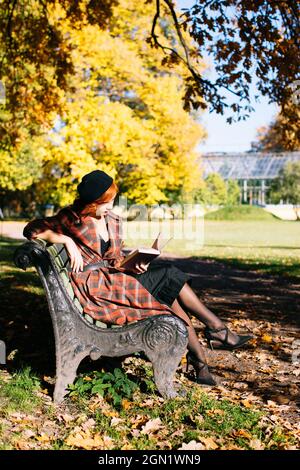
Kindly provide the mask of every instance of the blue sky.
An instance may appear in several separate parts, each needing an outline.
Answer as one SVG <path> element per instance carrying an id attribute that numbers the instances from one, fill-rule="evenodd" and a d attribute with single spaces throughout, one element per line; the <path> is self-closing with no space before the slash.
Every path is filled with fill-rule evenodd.
<path id="1" fill-rule="evenodd" d="M 255 140 L 257 128 L 270 123 L 277 113 L 279 108 L 276 104 L 268 104 L 268 97 L 261 96 L 256 87 L 255 80 L 251 83 L 250 95 L 252 98 L 250 105 L 255 109 L 246 120 L 243 120 L 236 123 L 228 124 L 225 118 L 232 114 L 221 115 L 214 112 L 203 111 L 200 121 L 207 131 L 208 135 L 207 140 L 201 144 L 196 148 L 201 152 L 236 152 L 249 150 L 251 146 L 251 141 Z M 176 0 L 179 9 L 189 7 L 195 4 L 195 0 Z M 211 71 L 205 74 L 208 78 L 213 79 L 215 75 L 213 66 L 212 57 L 204 56 L 205 62 L 210 64 Z M 253 98 L 255 94 L 260 96 L 257 102 Z"/>

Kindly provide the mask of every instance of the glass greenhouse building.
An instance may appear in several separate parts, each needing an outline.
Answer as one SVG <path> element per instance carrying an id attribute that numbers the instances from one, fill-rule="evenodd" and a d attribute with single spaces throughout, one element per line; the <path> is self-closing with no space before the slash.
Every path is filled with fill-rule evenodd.
<path id="1" fill-rule="evenodd" d="M 267 153 L 248 152 L 240 153 L 207 153 L 202 155 L 200 159 L 200 165 L 203 170 L 203 177 L 205 178 L 212 173 L 217 173 L 221 175 L 224 180 L 237 180 L 241 188 L 241 202 L 251 204 L 265 205 L 268 201 L 267 191 L 269 187 L 271 180 L 277 177 L 280 169 L 284 167 L 287 162 L 295 162 L 300 161 L 300 152 Z"/>

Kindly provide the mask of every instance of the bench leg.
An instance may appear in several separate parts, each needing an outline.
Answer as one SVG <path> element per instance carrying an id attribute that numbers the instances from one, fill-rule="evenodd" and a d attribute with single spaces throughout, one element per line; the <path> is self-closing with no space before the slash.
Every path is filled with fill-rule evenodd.
<path id="1" fill-rule="evenodd" d="M 151 324 L 145 331 L 143 337 L 144 352 L 148 358 L 152 363 L 155 383 L 161 395 L 166 398 L 173 398 L 179 395 L 185 395 L 185 391 L 174 384 L 176 370 L 186 349 L 188 341 L 188 332 L 182 321 L 174 316 L 163 321 Z"/>
<path id="2" fill-rule="evenodd" d="M 147 354 L 153 365 L 154 380 L 158 390 L 164 398 L 174 398 L 181 394 L 181 396 L 185 395 L 185 391 L 175 384 L 174 385 L 174 380 L 177 367 L 180 363 L 183 353 L 178 354 L 174 355 L 174 351 L 165 351 L 163 354 L 155 355 L 155 357 L 151 359 L 151 354 Z"/>
<path id="3" fill-rule="evenodd" d="M 56 381 L 53 398 L 54 403 L 61 403 L 68 392 L 67 389 L 68 385 L 73 384 L 77 374 L 77 370 L 80 363 L 84 358 L 88 354 L 84 354 L 84 356 L 81 355 L 71 356 L 71 354 L 69 358 L 65 356 L 62 364 L 58 364 L 57 367 L 56 377 Z"/>

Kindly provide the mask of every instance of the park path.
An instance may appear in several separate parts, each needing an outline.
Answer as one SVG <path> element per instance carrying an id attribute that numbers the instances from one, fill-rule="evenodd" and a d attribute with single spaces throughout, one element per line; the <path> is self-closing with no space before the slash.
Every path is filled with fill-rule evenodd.
<path id="1" fill-rule="evenodd" d="M 15 239 L 23 239 L 25 240 L 23 236 L 23 229 L 27 223 L 28 222 L 14 221 L 1 221 L 0 219 L 0 236 L 5 237 L 7 237 Z"/>

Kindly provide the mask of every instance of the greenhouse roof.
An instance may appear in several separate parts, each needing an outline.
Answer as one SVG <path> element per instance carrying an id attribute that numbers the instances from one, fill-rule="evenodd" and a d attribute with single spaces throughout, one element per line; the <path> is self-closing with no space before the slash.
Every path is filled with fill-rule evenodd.
<path id="1" fill-rule="evenodd" d="M 225 179 L 272 179 L 277 177 L 279 170 L 288 162 L 293 162 L 300 161 L 300 152 L 265 153 L 251 152 L 234 153 L 207 153 L 202 155 L 199 159 L 200 165 L 203 169 L 205 178 L 211 173 L 218 173 Z"/>

